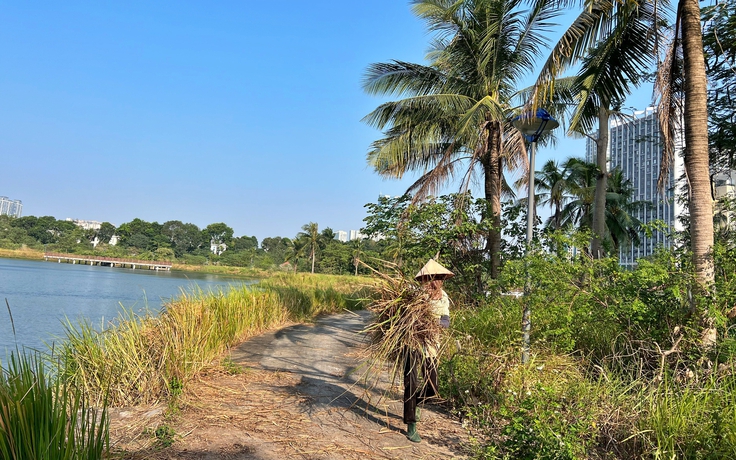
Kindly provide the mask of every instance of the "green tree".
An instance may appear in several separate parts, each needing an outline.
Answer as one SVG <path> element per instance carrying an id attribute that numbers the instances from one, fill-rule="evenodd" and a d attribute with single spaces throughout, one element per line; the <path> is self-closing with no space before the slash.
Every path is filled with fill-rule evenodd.
<path id="1" fill-rule="evenodd" d="M 535 186 L 540 192 L 538 203 L 543 206 L 548 205 L 554 212 L 547 221 L 546 226 L 555 230 L 560 230 L 562 222 L 562 210 L 565 204 L 570 198 L 567 192 L 568 186 L 565 175 L 565 171 L 559 167 L 558 163 L 551 159 L 543 165 L 541 171 L 535 172 Z"/>
<path id="2" fill-rule="evenodd" d="M 709 84 L 708 97 L 711 164 L 715 170 L 736 169 L 736 112 L 734 108 L 736 104 L 736 28 L 736 0 L 724 0 L 703 9 L 702 13 L 704 26 L 703 37 L 706 59 L 706 68 Z"/>
<path id="3" fill-rule="evenodd" d="M 434 193 L 451 178 L 459 175 L 463 177 L 461 191 L 467 190 L 474 171 L 479 169 L 483 179 L 487 207 L 482 218 L 490 222 L 486 249 L 491 259 L 491 277 L 497 277 L 500 266 L 501 230 L 501 197 L 504 166 L 515 167 L 522 151 L 522 138 L 507 122 L 516 88 L 524 74 L 531 71 L 540 56 L 551 26 L 550 20 L 557 12 L 555 1 L 535 0 L 529 9 L 523 9 L 521 0 L 421 0 L 414 3 L 414 13 L 426 22 L 429 30 L 437 33 L 427 66 L 397 61 L 371 65 L 364 80 L 364 89 L 371 94 L 408 96 L 403 99 L 383 104 L 363 119 L 368 123 L 384 131 L 384 137 L 374 143 L 368 155 L 369 164 L 380 174 L 387 177 L 401 177 L 408 171 L 420 171 L 425 174 L 409 189 L 419 199 Z"/>
<path id="4" fill-rule="evenodd" d="M 207 226 L 202 232 L 205 242 L 209 242 L 210 246 L 229 245 L 234 233 L 233 229 L 228 226 L 224 223 L 214 223 Z"/>
<path id="5" fill-rule="evenodd" d="M 105 243 L 109 243 L 116 230 L 115 226 L 109 222 L 103 222 L 98 230 L 97 229 L 96 235 L 100 242 Z"/>
<path id="6" fill-rule="evenodd" d="M 535 94 L 545 95 L 550 102 L 562 101 L 575 106 L 568 130 L 590 137 L 596 144 L 597 174 L 591 224 L 592 236 L 590 247 L 591 253 L 596 259 L 602 255 L 602 243 L 606 217 L 607 170 L 609 135 L 609 119 L 631 92 L 633 87 L 638 86 L 653 65 L 659 31 L 651 32 L 652 24 L 659 24 L 661 20 L 657 13 L 663 9 L 656 9 L 649 0 L 629 0 L 621 2 L 593 0 L 574 21 L 555 46 L 540 73 Z M 570 65 L 582 62 L 581 68 L 576 77 L 562 85 L 554 81 L 555 77 Z M 556 94 L 552 90 L 556 85 L 564 88 Z M 534 102 L 543 103 L 548 101 L 542 100 Z"/>
<path id="7" fill-rule="evenodd" d="M 363 253 L 363 239 L 357 239 L 350 242 L 352 263 L 355 270 L 354 275 L 357 276 Z"/>
<path id="8" fill-rule="evenodd" d="M 305 255 L 309 247 L 309 241 L 305 238 L 296 238 L 292 239 L 284 238 L 283 241 L 286 246 L 285 257 L 285 261 L 293 264 L 295 274 L 298 270 L 299 262 Z"/>
<path id="9" fill-rule="evenodd" d="M 321 236 L 318 229 L 318 223 L 311 222 L 302 226 L 303 232 L 298 233 L 297 239 L 303 239 L 307 241 L 308 248 L 311 261 L 311 273 L 314 273 L 316 256 L 317 250 L 318 250 Z"/>
<path id="10" fill-rule="evenodd" d="M 647 206 L 647 202 L 631 202 L 635 192 L 630 181 L 624 178 L 622 171 L 616 168 L 607 175 L 607 183 L 605 223 L 601 237 L 603 244 L 611 253 L 617 255 L 620 245 L 629 241 L 639 242 L 638 233 L 642 223 L 633 215 L 636 211 Z M 572 157 L 565 164 L 568 188 L 573 198 L 565 206 L 562 211 L 562 224 L 583 229 L 591 230 L 593 218 L 592 213 L 595 197 L 595 193 L 598 170 L 596 164 L 583 161 Z"/>
<path id="11" fill-rule="evenodd" d="M 174 251 L 176 256 L 179 257 L 186 253 L 190 253 L 201 246 L 203 242 L 202 232 L 195 224 L 187 223 L 183 223 L 177 220 L 165 222 L 162 226 L 161 233 L 167 240 Z"/>

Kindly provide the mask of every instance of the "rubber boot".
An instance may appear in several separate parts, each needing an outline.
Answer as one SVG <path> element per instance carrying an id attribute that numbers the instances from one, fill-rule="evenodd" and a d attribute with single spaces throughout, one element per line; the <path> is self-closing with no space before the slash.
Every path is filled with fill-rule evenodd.
<path id="1" fill-rule="evenodd" d="M 409 423 L 407 429 L 407 438 L 412 442 L 418 443 L 421 442 L 421 438 L 416 428 L 416 423 Z"/>

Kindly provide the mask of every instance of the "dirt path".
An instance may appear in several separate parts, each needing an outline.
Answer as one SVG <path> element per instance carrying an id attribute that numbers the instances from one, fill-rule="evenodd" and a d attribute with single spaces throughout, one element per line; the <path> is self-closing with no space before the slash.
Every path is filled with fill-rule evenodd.
<path id="1" fill-rule="evenodd" d="M 365 383 L 360 366 L 361 335 L 357 333 L 364 327 L 368 312 L 357 312 L 324 317 L 312 325 L 295 325 L 253 338 L 232 350 L 231 359 L 246 371 L 232 376 L 218 367 L 205 372 L 199 380 L 188 385 L 181 411 L 174 416 L 164 417 L 162 407 L 156 407 L 114 412 L 110 431 L 115 448 L 125 459 L 326 459 L 421 458 L 425 459 L 462 458 L 462 447 L 467 441 L 465 430 L 442 406 L 424 406 L 418 426 L 424 442 L 417 444 L 407 441 L 401 417 L 401 388 L 389 388 L 386 375 L 378 385 Z M 162 447 L 169 438 L 174 444 Z"/>

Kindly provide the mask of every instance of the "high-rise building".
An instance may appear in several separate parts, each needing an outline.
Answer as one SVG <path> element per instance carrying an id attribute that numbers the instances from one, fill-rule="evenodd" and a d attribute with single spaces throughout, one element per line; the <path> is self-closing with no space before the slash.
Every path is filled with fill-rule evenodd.
<path id="1" fill-rule="evenodd" d="M 358 240 L 360 239 L 364 239 L 367 237 L 361 233 L 360 230 L 350 230 L 349 234 L 349 238 L 348 241 Z"/>
<path id="2" fill-rule="evenodd" d="M 10 200 L 8 197 L 0 196 L 0 215 L 7 215 L 19 218 L 22 214 L 22 202 L 19 200 Z"/>
<path id="3" fill-rule="evenodd" d="M 345 231 L 340 230 L 335 232 L 335 239 L 342 242 L 347 242 L 348 240 L 348 235 L 346 231 Z"/>
<path id="4" fill-rule="evenodd" d="M 660 219 L 676 231 L 682 230 L 679 218 L 684 213 L 684 205 L 676 199 L 680 179 L 684 172 L 684 163 L 681 155 L 682 135 L 676 136 L 676 150 L 674 166 L 670 170 L 669 179 L 664 189 L 659 191 L 657 185 L 662 154 L 662 145 L 656 108 L 651 108 L 635 113 L 633 119 L 614 120 L 610 125 L 608 159 L 608 172 L 615 168 L 621 169 L 625 178 L 631 181 L 634 191 L 633 201 L 649 201 L 651 205 L 632 214 L 644 224 Z M 671 247 L 672 242 L 665 232 L 655 231 L 650 238 L 640 234 L 640 243 L 637 247 L 633 242 L 620 246 L 620 265 L 634 267 L 637 259 L 651 255 L 657 247 Z M 595 163 L 596 145 L 592 139 L 588 139 L 586 150 L 586 161 Z"/>

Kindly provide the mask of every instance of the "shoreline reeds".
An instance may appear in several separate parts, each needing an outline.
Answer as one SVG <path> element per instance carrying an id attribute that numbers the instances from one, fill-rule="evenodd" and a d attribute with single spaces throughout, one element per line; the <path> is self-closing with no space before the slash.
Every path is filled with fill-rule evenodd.
<path id="1" fill-rule="evenodd" d="M 87 323 L 67 324 L 67 334 L 58 351 L 62 359 L 59 375 L 90 396 L 97 404 L 106 396 L 111 406 L 126 406 L 161 401 L 176 395 L 193 376 L 229 348 L 263 331 L 291 322 L 304 321 L 326 313 L 361 308 L 368 291 L 363 284 L 337 277 L 300 275 L 284 275 L 271 278 L 258 284 L 208 292 L 197 290 L 182 293 L 180 297 L 168 303 L 159 315 L 126 312 L 100 330 Z"/>

